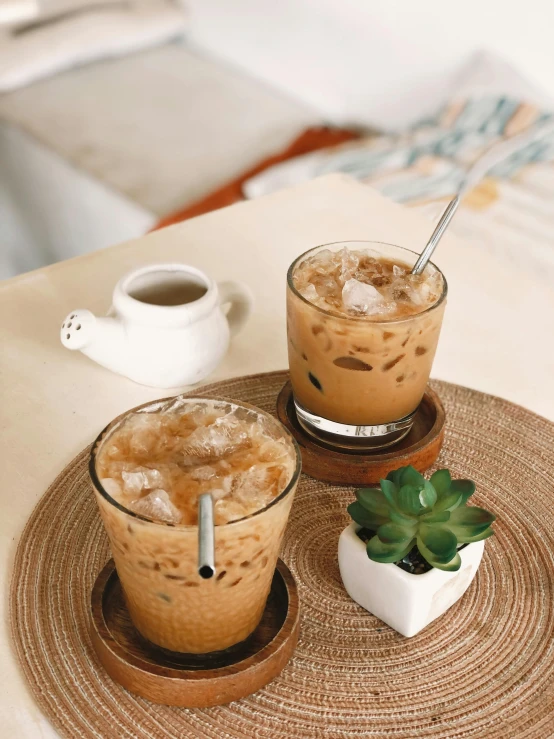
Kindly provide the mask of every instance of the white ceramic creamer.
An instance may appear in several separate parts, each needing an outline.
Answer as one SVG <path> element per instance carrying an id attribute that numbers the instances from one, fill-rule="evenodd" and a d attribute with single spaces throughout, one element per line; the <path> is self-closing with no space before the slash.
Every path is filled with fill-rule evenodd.
<path id="1" fill-rule="evenodd" d="M 68 349 L 79 350 L 98 363 L 141 384 L 161 388 L 168 388 L 197 383 L 213 371 L 226 353 L 231 336 L 240 331 L 252 310 L 253 300 L 251 290 L 242 283 L 231 281 L 216 283 L 199 269 L 182 264 L 153 264 L 134 270 L 123 277 L 114 288 L 112 307 L 107 317 L 96 317 L 87 309 L 75 309 L 64 320 L 61 327 L 61 341 Z M 226 315 L 222 308 L 230 306 Z"/>

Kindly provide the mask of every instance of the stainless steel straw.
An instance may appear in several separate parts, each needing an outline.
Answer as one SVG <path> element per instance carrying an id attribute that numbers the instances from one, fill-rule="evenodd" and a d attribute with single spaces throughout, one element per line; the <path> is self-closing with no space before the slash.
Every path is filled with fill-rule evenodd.
<path id="1" fill-rule="evenodd" d="M 214 519 L 213 500 L 210 493 L 199 495 L 198 532 L 198 572 L 201 577 L 205 579 L 211 578 L 215 573 L 215 536 Z"/>
<path id="2" fill-rule="evenodd" d="M 440 219 L 434 231 L 411 271 L 411 274 L 418 275 L 422 273 L 431 257 L 442 236 L 455 213 L 460 203 L 460 197 L 457 195 L 449 204 Z"/>

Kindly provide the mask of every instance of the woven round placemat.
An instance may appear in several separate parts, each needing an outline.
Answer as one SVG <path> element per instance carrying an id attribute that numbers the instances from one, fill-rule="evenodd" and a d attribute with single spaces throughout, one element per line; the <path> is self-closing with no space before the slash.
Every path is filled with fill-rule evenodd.
<path id="1" fill-rule="evenodd" d="M 300 640 L 293 659 L 278 678 L 251 697 L 226 706 L 207 709 L 181 709 L 155 705 L 128 693 L 105 674 L 92 649 L 87 627 L 89 595 L 95 578 L 110 554 L 90 486 L 87 472 L 88 450 L 84 450 L 54 481 L 29 519 L 18 548 L 11 592 L 11 614 L 14 645 L 38 705 L 63 737 L 216 739 L 261 737 L 269 739 L 381 737 L 439 739 L 475 737 L 493 739 L 554 737 L 554 494 L 551 481 L 554 464 L 554 424 L 508 402 L 458 386 L 434 382 L 447 410 L 447 432 L 438 466 L 448 466 L 456 477 L 470 477 L 478 483 L 474 501 L 497 513 L 496 536 L 486 542 L 485 556 L 476 579 L 461 601 L 417 636 L 406 640 L 351 601 L 342 587 L 337 561 L 337 539 L 348 520 L 345 508 L 352 498 L 352 488 L 330 486 L 304 476 L 299 487 L 281 553 L 298 583 L 302 612 Z M 245 400 L 273 412 L 276 398 L 287 376 L 282 372 L 235 379 L 201 389 L 203 394 Z"/>

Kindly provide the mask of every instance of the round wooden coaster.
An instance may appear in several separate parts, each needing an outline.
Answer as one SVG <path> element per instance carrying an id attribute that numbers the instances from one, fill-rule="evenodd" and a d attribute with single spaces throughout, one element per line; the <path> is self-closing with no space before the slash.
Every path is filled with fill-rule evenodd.
<path id="1" fill-rule="evenodd" d="M 299 629 L 299 604 L 296 584 L 287 566 L 279 559 L 265 610 L 259 626 L 247 640 L 229 650 L 208 655 L 182 654 L 161 649 L 142 637 L 131 622 L 113 560 L 109 560 L 95 581 L 91 596 L 91 636 L 93 646 L 107 673 L 129 691 L 160 704 L 187 707 L 205 707 L 229 703 L 252 694 L 268 683 L 280 673 L 292 655 L 297 644 Z"/>
<path id="2" fill-rule="evenodd" d="M 277 398 L 277 414 L 281 422 L 289 429 L 300 446 L 304 473 L 316 479 L 334 484 L 345 484 L 360 485 L 377 483 L 391 471 L 401 466 L 411 465 L 421 472 L 427 470 L 436 460 L 442 447 L 444 437 L 445 417 L 444 408 L 436 392 L 428 387 L 414 419 L 414 423 L 408 435 L 392 447 L 365 453 L 340 451 L 324 446 L 306 432 L 298 422 L 293 401 L 292 387 L 289 380 L 283 387 Z"/>

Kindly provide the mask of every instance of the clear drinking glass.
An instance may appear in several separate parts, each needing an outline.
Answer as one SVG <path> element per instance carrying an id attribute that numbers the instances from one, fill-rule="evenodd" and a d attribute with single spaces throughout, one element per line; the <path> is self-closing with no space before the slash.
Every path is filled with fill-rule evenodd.
<path id="1" fill-rule="evenodd" d="M 117 418 L 102 431 L 93 445 L 89 469 L 100 513 L 110 540 L 112 554 L 132 621 L 141 634 L 156 645 L 172 651 L 190 653 L 207 653 L 226 649 L 243 641 L 252 633 L 260 622 L 271 585 L 282 539 L 300 474 L 301 462 L 298 447 L 286 429 L 274 418 L 253 406 L 229 401 L 229 406 L 244 408 L 261 416 L 274 437 L 285 442 L 293 473 L 286 487 L 265 507 L 240 519 L 215 527 L 215 577 L 205 580 L 198 573 L 198 527 L 194 525 L 177 525 L 151 521 L 122 506 L 102 487 L 97 469 L 97 461 L 103 447 L 129 414 Z M 162 400 L 128 411 L 145 413 L 158 411 Z M 211 402 L 204 399 L 190 399 L 191 404 Z"/>
<path id="2" fill-rule="evenodd" d="M 397 442 L 408 433 L 428 382 L 440 332 L 447 294 L 447 282 L 440 271 L 432 262 L 426 267 L 425 275 L 438 272 L 442 280 L 442 291 L 437 301 L 419 313 L 390 319 L 365 316 L 342 316 L 315 305 L 300 294 L 294 284 L 295 273 L 305 260 L 325 249 L 334 252 L 344 249 L 369 252 L 371 256 L 392 261 L 410 270 L 419 255 L 406 249 L 385 243 L 366 241 L 348 241 L 319 246 L 302 254 L 289 267 L 287 278 L 287 326 L 290 375 L 298 420 L 307 432 L 329 445 L 357 451 L 388 446 Z"/>

